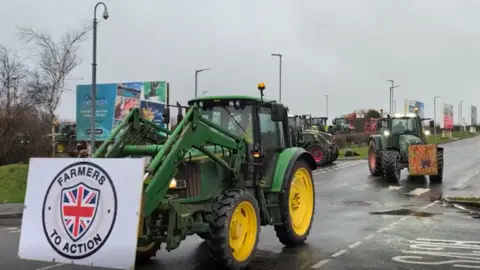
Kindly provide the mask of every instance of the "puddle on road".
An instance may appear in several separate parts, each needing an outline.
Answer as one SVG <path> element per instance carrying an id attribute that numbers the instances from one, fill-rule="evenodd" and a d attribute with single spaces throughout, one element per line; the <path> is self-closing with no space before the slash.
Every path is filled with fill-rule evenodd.
<path id="1" fill-rule="evenodd" d="M 396 209 L 394 210 L 383 211 L 375 212 L 370 212 L 370 214 L 375 215 L 389 215 L 404 216 L 411 215 L 409 216 L 424 217 L 429 217 L 440 214 L 442 213 L 431 213 L 420 211 L 416 211 L 412 209 Z"/>

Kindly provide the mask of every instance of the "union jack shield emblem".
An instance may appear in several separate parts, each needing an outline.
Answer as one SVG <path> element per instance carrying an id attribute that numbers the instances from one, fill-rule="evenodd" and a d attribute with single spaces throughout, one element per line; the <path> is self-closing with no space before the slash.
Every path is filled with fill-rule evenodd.
<path id="1" fill-rule="evenodd" d="M 62 222 L 67 233 L 73 241 L 79 240 L 89 229 L 94 221 L 99 203 L 100 190 L 92 188 L 82 182 L 69 188 L 62 189 L 61 210 Z"/>

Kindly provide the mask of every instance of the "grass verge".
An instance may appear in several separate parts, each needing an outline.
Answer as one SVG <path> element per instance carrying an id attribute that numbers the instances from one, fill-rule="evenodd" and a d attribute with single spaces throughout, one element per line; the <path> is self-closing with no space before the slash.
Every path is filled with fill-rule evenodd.
<path id="1" fill-rule="evenodd" d="M 358 158 L 358 159 L 365 158 L 368 156 L 368 146 L 361 146 L 353 145 L 350 147 L 348 147 L 340 149 L 339 154 L 339 159 Z M 472 137 L 473 137 L 480 134 L 476 133 L 468 133 L 457 131 L 459 132 L 453 132 L 452 134 L 452 138 L 445 138 L 441 137 L 440 138 L 441 134 L 436 134 L 439 135 L 435 140 L 433 136 L 428 136 L 428 143 L 432 144 L 435 143 L 437 144 L 460 139 L 464 139 Z M 346 157 L 344 156 L 345 152 L 347 149 L 351 149 L 355 151 L 360 155 L 358 156 L 350 157 Z"/>
<path id="2" fill-rule="evenodd" d="M 25 194 L 26 190 L 26 185 L 28 173 L 28 165 L 24 164 L 13 164 L 11 165 L 0 166 L 0 203 L 20 203 L 24 201 Z"/>

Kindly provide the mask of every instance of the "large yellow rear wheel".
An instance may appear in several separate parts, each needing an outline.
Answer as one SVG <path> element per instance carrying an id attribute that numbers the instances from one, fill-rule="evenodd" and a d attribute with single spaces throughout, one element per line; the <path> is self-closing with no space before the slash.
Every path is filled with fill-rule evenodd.
<path id="1" fill-rule="evenodd" d="M 245 269 L 253 257 L 258 243 L 260 228 L 260 220 L 258 204 L 254 196 L 244 189 L 238 188 L 234 188 L 226 191 L 218 200 L 218 202 L 214 209 L 214 217 L 211 226 L 211 237 L 207 239 L 212 252 L 212 257 L 228 269 Z"/>
<path id="2" fill-rule="evenodd" d="M 282 219 L 282 224 L 275 226 L 276 234 L 282 244 L 289 246 L 294 246 L 302 243 L 307 239 L 312 225 L 315 206 L 315 191 L 313 182 L 311 169 L 306 162 L 302 160 L 298 160 L 284 186 L 284 192 L 279 194 L 280 198 L 280 207 Z"/>

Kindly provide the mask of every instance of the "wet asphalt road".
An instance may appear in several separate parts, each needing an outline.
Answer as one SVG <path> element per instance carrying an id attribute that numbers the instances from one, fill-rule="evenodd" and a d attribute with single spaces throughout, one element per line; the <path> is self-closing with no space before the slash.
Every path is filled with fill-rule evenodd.
<path id="1" fill-rule="evenodd" d="M 430 197 L 452 192 L 452 188 L 470 190 L 480 187 L 480 137 L 445 144 L 445 161 L 444 184 L 437 186 L 429 186 L 428 181 L 408 181 L 405 174 L 399 185 L 389 185 L 378 179 L 370 177 L 366 161 L 346 161 L 315 171 L 316 201 L 316 209 L 315 220 L 307 244 L 296 248 L 286 249 L 278 242 L 271 227 L 262 228 L 260 244 L 254 260 L 249 268 L 253 270 L 283 269 L 287 270 L 298 269 L 453 269 L 480 268 L 480 234 L 478 230 L 480 219 L 473 219 L 465 214 L 430 201 Z M 152 263 L 136 269 L 166 269 L 170 270 L 209 269 L 216 269 L 206 253 L 206 249 L 201 239 L 195 236 L 191 236 L 181 244 L 180 248 L 171 252 L 160 250 Z M 18 239 L 20 234 L 18 220 L 0 221 L 0 269 L 101 269 L 77 266 L 25 261 L 17 259 Z M 475 241 L 479 242 L 459 243 L 454 241 Z M 450 242 L 438 242 L 438 240 L 450 240 Z M 415 215 L 407 215 L 417 211 Z"/>

